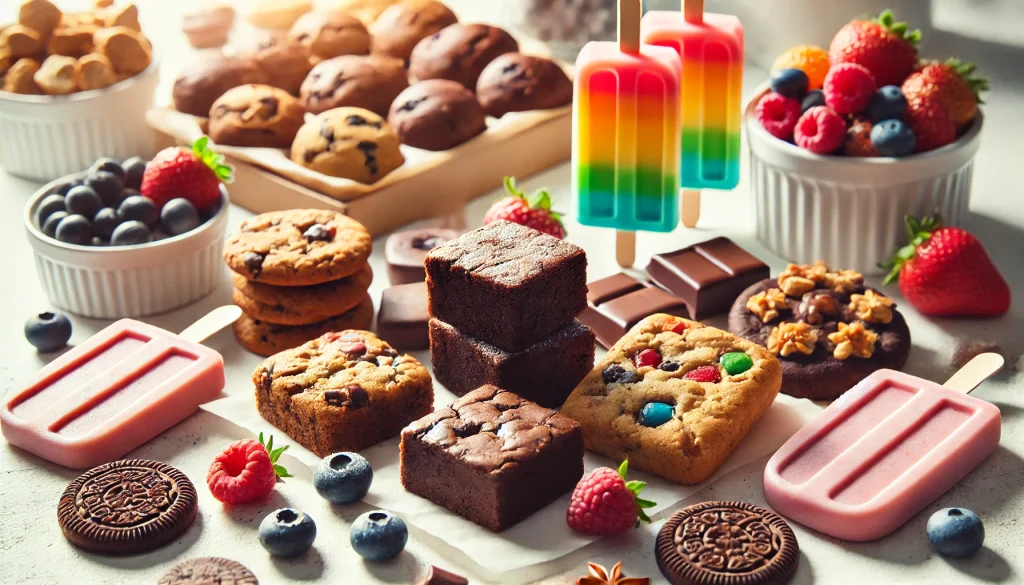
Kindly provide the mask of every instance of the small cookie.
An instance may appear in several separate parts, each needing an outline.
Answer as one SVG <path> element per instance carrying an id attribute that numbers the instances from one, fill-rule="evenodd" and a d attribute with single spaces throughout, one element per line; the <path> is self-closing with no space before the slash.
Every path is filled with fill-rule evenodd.
<path id="1" fill-rule="evenodd" d="M 402 61 L 388 57 L 374 55 L 366 56 L 346 55 L 326 60 L 316 65 L 301 85 L 300 97 L 307 111 L 318 114 L 335 108 L 348 107 L 362 108 L 382 116 L 387 116 L 389 108 L 397 96 L 410 85 Z"/>
<path id="2" fill-rule="evenodd" d="M 71 28 L 60 28 L 54 31 L 48 43 L 47 50 L 50 54 L 63 55 L 78 58 L 93 52 L 93 37 L 98 28 L 93 25 L 82 25 Z"/>
<path id="3" fill-rule="evenodd" d="M 326 210 L 298 209 L 265 213 L 246 220 L 228 240 L 225 246 L 224 257 L 230 269 L 250 280 L 278 286 L 308 286 L 336 280 L 354 274 L 365 265 L 372 247 L 371 239 L 365 228 L 354 220 L 340 213 Z"/>
<path id="4" fill-rule="evenodd" d="M 280 352 L 300 346 L 327 333 L 352 329 L 368 329 L 372 321 L 374 314 L 372 299 L 367 295 L 363 301 L 353 309 L 339 316 L 331 318 L 316 324 L 304 326 L 292 326 L 276 325 L 253 319 L 243 314 L 233 325 L 233 331 L 241 346 L 250 352 L 263 356 L 270 356 Z"/>
<path id="5" fill-rule="evenodd" d="M 83 91 L 105 88 L 117 82 L 117 77 L 110 61 L 106 56 L 96 53 L 92 53 L 84 56 L 75 63 L 74 80 L 76 86 Z"/>
<path id="6" fill-rule="evenodd" d="M 400 59 L 407 63 L 415 46 L 422 40 L 457 22 L 457 17 L 446 5 L 434 0 L 405 0 L 386 9 L 373 24 L 370 30 L 373 38 L 372 53 Z"/>
<path id="7" fill-rule="evenodd" d="M 218 57 L 197 62 L 186 68 L 184 73 L 176 79 L 172 92 L 173 105 L 177 111 L 204 118 L 208 116 L 215 101 L 228 90 L 237 86 L 249 84 L 266 84 L 268 79 L 261 69 L 250 61 L 236 57 Z"/>
<path id="8" fill-rule="evenodd" d="M 208 134 L 218 144 L 254 147 L 289 148 L 298 130 L 303 125 L 305 112 L 296 98 L 281 89 L 265 85 L 250 85 L 232 88 L 222 95 L 211 107 Z"/>
<path id="9" fill-rule="evenodd" d="M 49 95 L 63 95 L 74 93 L 77 89 L 74 78 L 77 59 L 60 55 L 50 55 L 41 65 L 38 71 L 32 76 L 37 86 Z"/>
<path id="10" fill-rule="evenodd" d="M 799 546 L 794 533 L 782 517 L 766 509 L 744 502 L 709 501 L 687 507 L 674 514 L 660 529 L 655 546 L 656 559 L 663 575 L 674 585 L 783 585 L 793 577 L 799 563 Z"/>
<path id="11" fill-rule="evenodd" d="M 526 55 L 516 52 L 502 55 L 493 60 L 482 72 L 476 86 L 477 97 L 487 116 L 500 117 L 509 112 L 550 109 L 570 105 L 573 98 L 573 83 L 559 65 L 550 59 Z"/>
<path id="12" fill-rule="evenodd" d="M 123 26 L 141 33 L 142 31 L 138 15 L 138 10 L 135 4 L 131 3 L 118 6 L 112 6 L 106 9 L 103 14 L 104 25 L 107 27 Z"/>
<path id="13" fill-rule="evenodd" d="M 373 271 L 368 264 L 348 277 L 316 285 L 300 287 L 285 287 L 269 285 L 251 281 L 239 274 L 232 272 L 231 277 L 235 290 L 252 304 L 253 312 L 242 306 L 246 313 L 258 319 L 267 320 L 276 323 L 281 319 L 274 320 L 273 314 L 304 315 L 314 314 L 320 317 L 314 321 L 321 321 L 348 311 L 362 301 L 373 279 Z M 267 307 L 272 312 L 265 314 L 255 306 Z M 307 323 L 314 322 L 305 317 Z"/>
<path id="14" fill-rule="evenodd" d="M 43 38 L 48 38 L 61 22 L 62 12 L 54 4 L 47 0 L 25 0 L 19 10 L 18 23 L 34 30 Z"/>
<path id="15" fill-rule="evenodd" d="M 212 6 L 204 6 L 196 11 L 185 14 L 182 21 L 182 28 L 191 46 L 199 49 L 220 47 L 226 44 L 235 20 L 236 12 L 230 5 L 219 4 Z"/>
<path id="16" fill-rule="evenodd" d="M 4 76 L 14 63 L 17 59 L 12 58 L 9 53 L 5 52 L 1 47 L 0 50 L 0 80 Z"/>
<path id="17" fill-rule="evenodd" d="M 110 59 L 116 72 L 120 75 L 132 76 L 142 72 L 151 64 L 152 54 L 150 44 L 139 32 L 124 26 L 116 26 L 108 28 L 99 29 L 94 35 L 93 41 L 96 52 L 102 53 Z"/>
<path id="18" fill-rule="evenodd" d="M 313 9 L 312 0 L 259 0 L 252 3 L 246 15 L 248 22 L 258 28 L 284 31 L 290 28 L 299 17 Z"/>
<path id="19" fill-rule="evenodd" d="M 315 59 L 328 59 L 343 55 L 364 55 L 370 52 L 370 35 L 361 21 L 354 17 L 343 13 L 316 11 L 302 15 L 290 29 L 288 37 L 306 47 Z"/>
<path id="20" fill-rule="evenodd" d="M 156 585 L 258 585 L 258 581 L 254 574 L 240 563 L 229 559 L 213 557 L 191 559 L 177 564 L 161 577 Z"/>
<path id="21" fill-rule="evenodd" d="M 34 59 L 26 58 L 22 58 L 11 65 L 3 79 L 2 90 L 8 92 L 29 95 L 37 95 L 43 93 L 42 89 L 35 82 L 34 77 L 40 68 L 40 63 Z"/>
<path id="22" fill-rule="evenodd" d="M 0 50 L 6 49 L 6 52 L 13 58 L 32 57 L 38 54 L 42 48 L 42 44 L 40 34 L 34 30 L 24 25 L 11 25 L 0 31 Z"/>
<path id="23" fill-rule="evenodd" d="M 178 469 L 161 462 L 135 459 L 114 461 L 94 468 L 81 475 L 67 487 L 60 499 L 57 514 L 63 534 L 73 544 L 91 551 L 110 554 L 132 554 L 150 551 L 174 540 L 189 528 L 197 515 L 197 493 L 191 481 Z"/>
<path id="24" fill-rule="evenodd" d="M 373 184 L 404 163 L 399 141 L 384 120 L 372 112 L 358 108 L 337 108 L 323 113 L 308 121 L 299 131 L 292 145 L 291 160 L 315 171 L 331 176 L 346 178 L 366 184 Z"/>
<path id="25" fill-rule="evenodd" d="M 266 75 L 268 84 L 282 89 L 293 95 L 298 95 L 301 86 L 312 68 L 312 63 L 308 48 L 300 43 L 286 38 L 270 38 L 259 44 L 256 50 L 249 55 L 250 60 Z"/>
<path id="26" fill-rule="evenodd" d="M 401 93 L 392 104 L 388 118 L 388 122 L 397 134 L 402 143 L 418 148 L 434 151 L 448 150 L 486 131 L 486 117 L 474 94 L 458 82 L 440 79 L 433 79 L 416 83 Z"/>
<path id="27" fill-rule="evenodd" d="M 488 64 L 502 54 L 518 51 L 518 43 L 509 33 L 499 28 L 482 24 L 468 24 L 458 23 L 449 26 L 419 42 L 413 50 L 409 62 L 409 72 L 415 80 L 438 79 L 448 79 L 457 81 L 472 91 L 476 89 L 478 78 Z"/>

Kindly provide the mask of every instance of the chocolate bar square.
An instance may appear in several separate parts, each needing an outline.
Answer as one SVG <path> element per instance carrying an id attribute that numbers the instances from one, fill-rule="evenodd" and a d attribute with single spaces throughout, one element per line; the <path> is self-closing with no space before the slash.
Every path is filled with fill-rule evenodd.
<path id="1" fill-rule="evenodd" d="M 683 300 L 667 292 L 644 283 L 624 273 L 620 273 L 588 284 L 587 298 L 588 306 L 578 318 L 580 322 L 590 327 L 601 345 L 609 349 L 637 323 L 651 314 L 662 313 L 683 317 L 688 316 L 688 308 Z"/>
<path id="2" fill-rule="evenodd" d="M 391 287 L 383 290 L 377 322 L 377 334 L 394 348 L 405 351 L 427 349 L 429 344 L 426 282 L 415 282 Z"/>

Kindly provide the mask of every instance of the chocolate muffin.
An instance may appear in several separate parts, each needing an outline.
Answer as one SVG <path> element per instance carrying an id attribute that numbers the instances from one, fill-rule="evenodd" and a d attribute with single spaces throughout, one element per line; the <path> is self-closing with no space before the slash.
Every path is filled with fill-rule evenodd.
<path id="1" fill-rule="evenodd" d="M 422 40 L 457 22 L 457 17 L 446 5 L 434 0 L 407 0 L 392 6 L 384 11 L 370 28 L 373 37 L 372 52 L 408 61 L 415 46 Z"/>
<path id="2" fill-rule="evenodd" d="M 397 138 L 383 119 L 370 111 L 352 107 L 346 107 L 326 111 L 307 122 L 299 131 L 292 145 L 291 158 L 296 163 L 329 176 L 346 178 L 366 184 L 374 183 L 404 163 Z"/>
<path id="3" fill-rule="evenodd" d="M 573 83 L 559 65 L 549 59 L 526 55 L 516 52 L 502 55 L 493 60 L 482 72 L 476 86 L 477 98 L 487 115 L 498 117 L 510 112 L 549 109 L 565 106 L 572 103 L 573 95 Z"/>
<path id="4" fill-rule="evenodd" d="M 328 59 L 343 55 L 364 55 L 369 53 L 371 42 L 370 35 L 361 21 L 354 17 L 340 12 L 313 11 L 303 15 L 295 23 L 289 31 L 288 38 L 305 46 L 315 60 Z"/>
<path id="5" fill-rule="evenodd" d="M 214 102 L 223 94 L 231 88 L 247 84 L 265 84 L 268 80 L 266 75 L 252 61 L 236 57 L 219 57 L 198 62 L 186 68 L 182 74 L 175 81 L 172 92 L 173 105 L 177 111 L 201 117 L 207 117 Z"/>
<path id="6" fill-rule="evenodd" d="M 394 100 L 387 119 L 402 143 L 418 148 L 434 151 L 446 150 L 463 143 L 486 130 L 485 114 L 472 92 L 457 82 L 443 79 L 433 79 L 416 83 L 404 91 Z"/>
<path id="7" fill-rule="evenodd" d="M 298 95 L 301 85 L 313 66 L 309 49 L 301 43 L 286 37 L 271 37 L 259 44 L 254 52 L 249 55 L 255 65 L 261 69 L 267 77 L 267 84 L 280 88 L 293 95 Z"/>
<path id="8" fill-rule="evenodd" d="M 484 24 L 471 24 L 455 23 L 420 41 L 413 50 L 409 64 L 410 73 L 415 80 L 438 79 L 448 79 L 459 82 L 472 91 L 476 88 L 478 78 L 488 64 L 502 54 L 518 51 L 518 44 L 510 34 L 502 29 Z"/>
<path id="9" fill-rule="evenodd" d="M 326 60 L 316 65 L 302 84 L 300 94 L 303 105 L 309 112 L 318 113 L 341 107 L 357 107 L 369 110 L 383 117 L 387 115 L 392 102 L 409 85 L 403 62 L 393 58 L 375 55 L 363 56 L 347 55 Z"/>
<path id="10" fill-rule="evenodd" d="M 254 147 L 289 148 L 299 128 L 303 125 L 305 112 L 296 98 L 281 89 L 265 85 L 244 85 L 229 90 L 216 101 L 211 109 L 208 134 L 217 144 Z"/>

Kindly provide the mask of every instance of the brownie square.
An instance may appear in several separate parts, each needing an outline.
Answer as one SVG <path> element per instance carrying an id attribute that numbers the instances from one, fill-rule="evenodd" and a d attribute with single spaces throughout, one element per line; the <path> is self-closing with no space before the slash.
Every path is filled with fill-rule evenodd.
<path id="1" fill-rule="evenodd" d="M 490 384 L 476 389 L 447 407 L 438 410 L 409 425 L 401 434 L 401 482 L 406 489 L 452 511 L 483 527 L 499 532 L 517 523 L 573 489 L 583 473 L 583 439 L 579 424 L 571 419 Z"/>
<path id="2" fill-rule="evenodd" d="M 586 326 L 576 321 L 523 351 L 509 352 L 467 335 L 450 325 L 434 318 L 430 322 L 431 355 L 434 377 L 454 394 L 461 396 L 484 384 L 492 384 L 516 393 L 545 407 L 556 408 L 561 406 L 565 399 L 594 366 L 595 334 Z"/>
<path id="3" fill-rule="evenodd" d="M 464 333 L 507 351 L 519 351 L 527 348 L 567 325 L 586 307 L 586 254 L 581 248 L 535 230 L 506 221 L 497 221 L 466 234 L 431 251 L 425 261 L 428 289 L 428 308 L 431 316 L 454 326 Z"/>

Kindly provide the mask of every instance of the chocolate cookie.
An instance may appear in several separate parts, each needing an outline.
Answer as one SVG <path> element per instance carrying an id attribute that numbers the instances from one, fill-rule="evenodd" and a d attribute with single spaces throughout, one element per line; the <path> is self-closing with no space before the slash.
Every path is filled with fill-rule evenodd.
<path id="1" fill-rule="evenodd" d="M 738 296 L 729 314 L 728 325 L 732 333 L 769 348 L 782 363 L 783 381 L 782 392 L 796 397 L 823 400 L 836 399 L 874 371 L 885 368 L 901 370 L 907 360 L 911 345 L 911 335 L 906 322 L 890 299 L 863 285 L 863 277 L 851 271 L 828 272 L 823 264 L 812 267 L 791 265 L 779 280 L 767 279 L 751 286 Z M 793 275 L 794 271 L 807 273 L 811 278 Z M 800 286 L 793 284 L 792 278 L 804 279 Z M 847 278 L 845 284 L 825 280 Z"/>
<path id="2" fill-rule="evenodd" d="M 414 48 L 421 40 L 438 32 L 444 28 L 457 22 L 457 17 L 446 5 L 434 0 L 406 0 L 390 7 L 381 13 L 370 29 L 373 38 L 372 52 L 408 61 Z"/>
<path id="3" fill-rule="evenodd" d="M 518 51 L 518 43 L 509 33 L 499 28 L 482 24 L 471 24 L 455 23 L 420 41 L 413 50 L 409 63 L 409 72 L 415 80 L 438 79 L 447 79 L 459 82 L 472 91 L 476 88 L 478 79 L 486 66 L 497 57 L 503 54 Z"/>
<path id="4" fill-rule="evenodd" d="M 172 94 L 174 108 L 181 112 L 204 118 L 208 116 L 214 102 L 229 89 L 246 84 L 267 84 L 268 77 L 251 61 L 235 57 L 219 57 L 200 61 L 187 67 L 174 83 Z"/>
<path id="5" fill-rule="evenodd" d="M 177 538 L 193 523 L 197 513 L 197 493 L 192 483 L 181 471 L 164 463 L 138 459 L 116 461 L 93 468 L 80 476 L 67 487 L 60 499 L 57 512 L 58 520 L 65 537 L 74 544 L 94 552 L 110 554 L 135 554 L 155 549 Z"/>
<path id="6" fill-rule="evenodd" d="M 228 90 L 211 107 L 208 134 L 218 144 L 252 147 L 289 148 L 304 120 L 305 112 L 296 98 L 281 89 L 265 85 L 244 85 Z"/>
<path id="7" fill-rule="evenodd" d="M 345 55 L 323 61 L 315 66 L 301 85 L 300 96 L 305 108 L 312 113 L 320 113 L 340 107 L 357 107 L 371 111 L 381 116 L 386 116 L 393 101 L 409 84 L 402 61 L 388 57 L 376 55 L 363 56 Z"/>
<path id="8" fill-rule="evenodd" d="M 250 53 L 249 57 L 256 66 L 266 75 L 267 79 L 265 83 L 282 89 L 293 95 L 297 95 L 304 80 L 313 67 L 312 56 L 307 46 L 299 42 L 286 37 L 271 37 L 258 45 L 255 51 Z"/>
<path id="9" fill-rule="evenodd" d="M 397 285 L 425 281 L 426 276 L 424 263 L 427 254 L 433 249 L 458 237 L 458 233 L 453 230 L 437 228 L 425 228 L 398 232 L 392 234 L 387 238 L 385 246 L 385 257 L 390 284 Z"/>
<path id="10" fill-rule="evenodd" d="M 371 251 L 372 243 L 369 234 L 361 224 L 338 212 L 323 210 L 303 210 L 299 209 L 265 213 L 244 221 L 226 243 L 224 257 L 230 269 L 250 280 L 280 286 L 305 286 L 319 284 L 348 276 L 362 269 Z"/>
<path id="11" fill-rule="evenodd" d="M 363 55 L 369 53 L 371 41 L 370 35 L 362 22 L 353 16 L 341 12 L 327 11 L 314 11 L 303 15 L 294 23 L 287 37 L 304 45 L 314 59 L 328 59 L 343 55 Z"/>
<path id="12" fill-rule="evenodd" d="M 486 114 L 495 117 L 500 117 L 509 112 L 550 109 L 570 105 L 573 97 L 573 84 L 563 69 L 552 60 L 523 54 L 515 52 L 502 55 L 493 60 L 481 73 L 476 86 L 477 97 Z"/>
<path id="13" fill-rule="evenodd" d="M 233 303 L 237 305 L 251 318 L 279 325 L 311 325 L 342 314 L 352 309 L 364 300 L 372 277 L 372 271 L 368 267 L 347 278 L 309 287 L 276 287 L 254 283 L 250 283 L 238 274 L 233 274 L 233 281 L 246 283 L 232 292 Z M 271 297 L 275 299 L 269 302 L 261 301 L 248 296 L 243 291 L 259 288 L 266 298 Z M 271 293 L 266 289 L 272 289 L 278 292 Z"/>
<path id="14" fill-rule="evenodd" d="M 258 585 L 258 581 L 254 574 L 241 564 L 229 559 L 213 557 L 191 559 L 177 564 L 161 577 L 156 585 Z"/>
<path id="15" fill-rule="evenodd" d="M 410 146 L 432 151 L 438 151 L 450 149 L 486 131 L 485 114 L 473 93 L 458 82 L 440 79 L 432 79 L 418 82 L 401 93 L 393 102 L 388 118 L 389 123 L 397 134 L 401 142 Z"/>
<path id="16" fill-rule="evenodd" d="M 655 546 L 656 559 L 663 575 L 674 585 L 784 585 L 794 576 L 799 562 L 799 547 L 794 532 L 780 516 L 763 508 L 743 502 L 710 501 L 687 507 L 674 514 L 660 529 Z"/>
<path id="17" fill-rule="evenodd" d="M 363 109 L 346 107 L 327 111 L 308 121 L 299 131 L 292 145 L 291 158 L 296 163 L 326 175 L 350 179 L 366 184 L 373 184 L 404 163 L 405 159 L 401 152 L 399 140 L 384 120 L 373 112 Z"/>
<path id="18" fill-rule="evenodd" d="M 269 356 L 302 345 L 327 333 L 349 329 L 367 329 L 372 322 L 374 311 L 372 299 L 367 295 L 362 302 L 353 309 L 343 314 L 312 325 L 300 326 L 287 326 L 273 324 L 251 318 L 244 314 L 233 325 L 233 332 L 242 347 L 253 353 L 264 356 Z"/>

